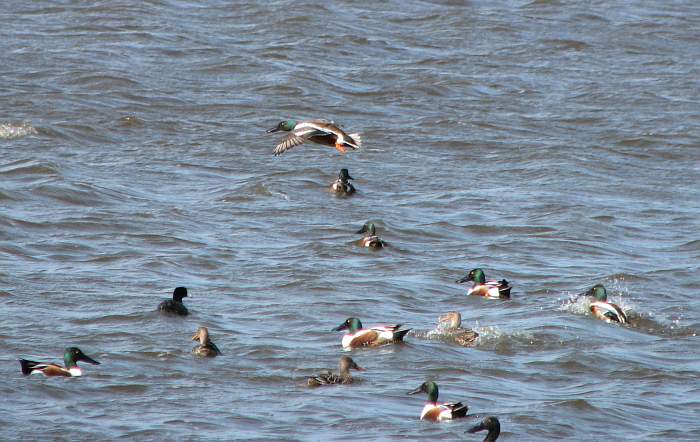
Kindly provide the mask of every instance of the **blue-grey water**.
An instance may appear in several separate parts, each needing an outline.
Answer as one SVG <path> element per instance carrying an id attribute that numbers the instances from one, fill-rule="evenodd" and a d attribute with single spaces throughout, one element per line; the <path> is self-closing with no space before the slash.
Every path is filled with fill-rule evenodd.
<path id="1" fill-rule="evenodd" d="M 473 415 L 498 415 L 504 440 L 700 440 L 700 364 L 697 332 L 700 328 L 700 52 L 698 41 L 700 6 L 697 1 L 337 1 L 9 1 L 0 12 L 0 355 L 0 440 L 430 440 L 482 440 L 463 433 L 478 417 L 438 424 L 418 420 L 425 397 L 405 395 L 428 378 L 440 384 L 440 399 L 465 401 Z M 417 331 L 401 345 L 352 352 L 357 363 L 365 368 L 354 385 L 308 390 L 305 377 L 338 365 L 341 334 L 329 331 L 350 315 L 368 324 L 401 322 Z M 264 131 L 286 118 L 330 118 L 363 135 L 363 149 L 343 155 L 328 147 L 305 144 L 275 158 L 271 151 L 282 136 Z M 16 358 L 58 361 L 68 345 L 76 345 L 103 364 L 85 365 L 83 378 L 23 377 Z M 600 281 L 633 322 L 623 327 L 592 319 L 584 301 L 570 298 Z M 469 297 L 455 281 L 473 267 L 484 267 L 487 277 L 507 278 L 514 286 L 510 302 Z M 464 324 L 481 333 L 475 348 L 421 338 L 448 309 L 462 312 Z M 188 318 L 162 317 L 154 309 L 179 284 L 190 289 Z M 210 361 L 192 358 L 190 336 L 202 324 L 225 355 Z M 370 219 L 390 246 L 374 253 L 357 247 L 355 231 Z M 337 198 L 326 190 L 342 166 L 349 169 L 359 191 L 353 198 Z"/>

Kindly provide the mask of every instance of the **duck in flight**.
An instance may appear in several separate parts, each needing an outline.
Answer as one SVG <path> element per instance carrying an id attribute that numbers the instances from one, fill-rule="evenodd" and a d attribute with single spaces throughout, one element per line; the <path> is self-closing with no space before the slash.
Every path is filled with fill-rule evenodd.
<path id="1" fill-rule="evenodd" d="M 339 152 L 344 153 L 349 149 L 355 150 L 360 148 L 362 142 L 360 134 L 356 133 L 348 134 L 332 121 L 323 119 L 315 119 L 297 122 L 296 120 L 283 120 L 275 127 L 266 132 L 271 133 L 281 131 L 285 131 L 290 133 L 274 148 L 273 154 L 277 156 L 294 147 L 309 141 L 316 143 L 335 147 Z"/>

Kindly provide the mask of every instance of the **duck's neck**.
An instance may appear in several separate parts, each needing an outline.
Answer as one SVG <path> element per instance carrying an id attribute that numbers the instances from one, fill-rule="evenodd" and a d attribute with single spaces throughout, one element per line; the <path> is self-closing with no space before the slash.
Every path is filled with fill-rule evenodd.
<path id="1" fill-rule="evenodd" d="M 438 395 L 439 391 L 437 385 L 433 384 L 431 384 L 428 388 L 428 401 L 432 403 L 436 403 L 438 399 Z"/>
<path id="2" fill-rule="evenodd" d="M 484 442 L 492 442 L 496 441 L 500 433 L 500 430 L 497 430 L 493 428 L 489 428 L 488 434 L 487 435 L 483 441 Z"/>

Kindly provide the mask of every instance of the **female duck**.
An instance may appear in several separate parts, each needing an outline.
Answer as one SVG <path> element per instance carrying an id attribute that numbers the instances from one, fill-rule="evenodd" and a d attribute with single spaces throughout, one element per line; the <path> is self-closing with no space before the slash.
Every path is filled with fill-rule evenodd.
<path id="1" fill-rule="evenodd" d="M 467 295 L 473 295 L 482 296 L 491 299 L 510 299 L 510 295 L 511 287 L 507 280 L 503 279 L 499 281 L 492 280 L 490 281 L 486 281 L 485 275 L 481 267 L 470 271 L 468 275 L 461 279 L 456 281 L 458 283 L 463 283 L 469 281 L 473 281 L 473 285 L 468 291 Z"/>
<path id="2" fill-rule="evenodd" d="M 188 290 L 184 287 L 177 287 L 174 291 L 171 300 L 164 300 L 159 304 L 158 309 L 160 311 L 171 314 L 176 314 L 182 316 L 188 315 L 188 310 L 182 301 L 183 298 L 188 296 Z"/>
<path id="3" fill-rule="evenodd" d="M 438 387 L 436 383 L 432 381 L 426 381 L 422 385 L 416 389 L 407 394 L 428 393 L 428 401 L 425 405 L 421 413 L 421 420 L 428 420 L 436 422 L 445 420 L 449 420 L 466 416 L 468 410 L 468 406 L 460 402 L 454 403 L 438 403 Z"/>
<path id="4" fill-rule="evenodd" d="M 37 362 L 24 359 L 19 359 L 21 370 L 24 375 L 35 374 L 39 373 L 48 376 L 55 376 L 76 377 L 82 375 L 82 371 L 77 364 L 78 361 L 84 361 L 98 366 L 100 363 L 84 354 L 78 347 L 69 347 L 64 350 L 64 361 L 65 367 L 52 363 Z"/>
<path id="5" fill-rule="evenodd" d="M 499 436 L 500 432 L 500 423 L 497 417 L 491 416 L 487 416 L 478 424 L 470 428 L 466 433 L 474 433 L 485 430 L 489 430 L 486 436 L 483 440 L 483 442 L 492 442 L 496 441 Z"/>
<path id="6" fill-rule="evenodd" d="M 362 328 L 362 322 L 357 318 L 350 317 L 339 326 L 332 329 L 334 331 L 348 330 L 348 333 L 344 335 L 341 342 L 344 349 L 351 349 L 361 347 L 374 347 L 389 344 L 402 342 L 406 334 L 411 329 L 400 329 L 401 324 L 391 325 L 376 326 L 366 329 Z"/>
<path id="7" fill-rule="evenodd" d="M 216 345 L 210 340 L 208 330 L 206 327 L 199 327 L 195 334 L 191 337 L 193 341 L 199 341 L 199 345 L 195 346 L 192 351 L 196 356 L 203 357 L 214 357 L 222 354 Z"/>
<path id="8" fill-rule="evenodd" d="M 341 169 L 337 180 L 331 184 L 331 188 L 333 191 L 339 194 L 349 195 L 354 193 L 356 190 L 352 184 L 348 181 L 354 179 L 349 174 L 348 169 Z"/>
<path id="9" fill-rule="evenodd" d="M 618 305 L 607 302 L 607 292 L 605 288 L 602 284 L 597 284 L 587 291 L 584 295 L 596 300 L 590 303 L 590 312 L 597 318 L 609 322 L 617 322 L 621 324 L 627 324 L 628 320 L 624 312 Z"/>
<path id="10" fill-rule="evenodd" d="M 348 134 L 332 121 L 321 119 L 310 120 L 298 122 L 294 120 L 286 120 L 282 121 L 275 127 L 267 131 L 269 133 L 281 131 L 291 132 L 277 145 L 273 152 L 275 156 L 280 155 L 290 149 L 307 141 L 335 147 L 340 153 L 345 153 L 348 148 L 355 150 L 361 147 L 361 138 L 359 133 Z"/>
<path id="11" fill-rule="evenodd" d="M 361 229 L 355 232 L 359 234 L 365 233 L 366 234 L 358 243 L 363 247 L 374 248 L 382 248 L 387 244 L 379 238 L 376 234 L 376 226 L 372 223 L 365 223 Z"/>
<path id="12" fill-rule="evenodd" d="M 308 386 L 313 387 L 324 385 L 343 384 L 349 384 L 354 382 L 349 370 L 352 369 L 360 371 L 365 370 L 354 362 L 352 358 L 348 356 L 342 356 L 340 359 L 339 366 L 340 370 L 338 375 L 329 371 L 325 372 L 313 377 L 308 378 Z"/>
<path id="13" fill-rule="evenodd" d="M 451 311 L 441 316 L 438 319 L 437 332 L 452 339 L 456 343 L 463 346 L 474 346 L 479 334 L 472 330 L 461 328 L 461 316 L 459 312 Z"/>

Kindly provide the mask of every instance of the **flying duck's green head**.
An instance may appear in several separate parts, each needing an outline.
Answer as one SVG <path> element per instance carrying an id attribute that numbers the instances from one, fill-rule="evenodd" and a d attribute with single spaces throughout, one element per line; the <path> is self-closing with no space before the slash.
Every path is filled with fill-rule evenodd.
<path id="1" fill-rule="evenodd" d="M 280 122 L 279 122 L 277 126 L 273 128 L 268 130 L 267 132 L 270 133 L 281 131 L 292 131 L 295 127 L 297 123 L 295 120 L 284 120 Z"/>
<path id="2" fill-rule="evenodd" d="M 586 295 L 593 297 L 598 301 L 602 302 L 606 302 L 607 298 L 607 292 L 605 288 L 602 284 L 597 284 L 586 292 Z"/>

